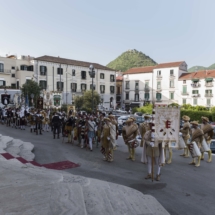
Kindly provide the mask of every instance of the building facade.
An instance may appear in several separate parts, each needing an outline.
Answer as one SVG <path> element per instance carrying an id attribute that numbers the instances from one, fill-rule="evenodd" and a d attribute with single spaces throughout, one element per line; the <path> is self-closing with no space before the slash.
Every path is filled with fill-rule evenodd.
<path id="1" fill-rule="evenodd" d="M 14 56 L 0 57 L 0 89 L 10 88 L 15 90 L 8 90 L 8 93 L 11 92 L 11 99 L 16 94 L 20 93 L 20 88 L 28 79 L 32 79 L 38 83 L 44 91 L 40 93 L 44 99 L 45 106 L 50 107 L 58 107 L 64 104 L 71 104 L 74 100 L 75 96 L 79 96 L 83 95 L 84 91 L 92 89 L 92 87 L 101 95 L 101 104 L 107 109 L 115 107 L 116 101 L 116 71 L 96 63 L 92 63 L 61 58 L 58 57 L 46 56 L 35 58 L 28 56 L 17 57 L 13 55 Z M 92 79 L 89 74 L 89 67 L 91 64 L 94 66 L 95 76 L 93 79 L 93 86 L 92 83 Z"/>

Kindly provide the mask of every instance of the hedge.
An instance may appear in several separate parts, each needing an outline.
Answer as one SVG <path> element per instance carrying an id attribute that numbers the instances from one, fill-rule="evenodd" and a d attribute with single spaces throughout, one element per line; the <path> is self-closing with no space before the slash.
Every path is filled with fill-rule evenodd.
<path id="1" fill-rule="evenodd" d="M 201 122 L 201 118 L 202 116 L 207 117 L 208 117 L 211 122 L 212 120 L 215 121 L 211 118 L 215 118 L 215 113 L 213 113 L 209 111 L 202 111 L 186 110 L 181 110 L 181 118 L 184 114 L 185 115 L 189 116 L 191 121 L 197 120 L 197 121 Z"/>

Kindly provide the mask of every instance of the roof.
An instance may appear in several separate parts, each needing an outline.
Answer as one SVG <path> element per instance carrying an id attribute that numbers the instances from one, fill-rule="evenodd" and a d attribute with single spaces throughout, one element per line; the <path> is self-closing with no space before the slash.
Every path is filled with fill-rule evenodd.
<path id="1" fill-rule="evenodd" d="M 153 71 L 153 69 L 157 68 L 154 66 L 149 66 L 147 67 L 140 67 L 132 68 L 123 73 L 123 75 L 127 74 L 131 74 L 144 73 L 152 73 Z"/>
<path id="2" fill-rule="evenodd" d="M 180 61 L 178 62 L 173 62 L 167 63 L 163 63 L 156 65 L 156 69 L 164 68 L 179 67 L 183 62 L 184 64 L 184 61 Z"/>
<path id="3" fill-rule="evenodd" d="M 45 55 L 46 56 L 42 56 L 34 59 L 34 60 L 43 61 L 51 62 L 56 63 L 70 65 L 86 67 L 90 68 L 88 67 L 92 64 L 94 67 L 94 68 L 103 70 L 116 71 L 112 69 L 102 65 L 96 63 L 80 61 L 69 59 L 62 58 L 58 57 L 49 56 Z"/>
<path id="4" fill-rule="evenodd" d="M 123 79 L 123 77 L 122 76 L 118 76 L 117 78 L 116 76 L 116 81 L 122 81 Z"/>
<path id="5" fill-rule="evenodd" d="M 215 79 L 215 70 L 201 70 L 201 71 L 190 73 L 186 73 L 182 74 L 179 78 L 179 80 L 188 80 L 197 79 L 201 79 L 210 78 L 208 77 L 212 78 L 214 77 Z"/>

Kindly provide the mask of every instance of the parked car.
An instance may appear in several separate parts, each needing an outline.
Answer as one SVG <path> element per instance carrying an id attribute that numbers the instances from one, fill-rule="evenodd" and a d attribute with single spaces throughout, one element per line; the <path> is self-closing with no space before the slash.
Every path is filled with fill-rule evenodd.
<path id="1" fill-rule="evenodd" d="M 118 113 L 128 114 L 127 113 L 127 111 L 119 109 L 115 111 Z"/>
<path id="2" fill-rule="evenodd" d="M 136 122 L 138 126 L 145 121 L 144 118 L 145 117 L 140 116 L 136 116 L 138 117 L 134 117 L 136 118 Z"/>
<path id="3" fill-rule="evenodd" d="M 123 125 L 123 123 L 131 116 L 129 115 L 127 116 L 120 116 L 117 121 L 118 121 L 118 125 Z"/>
<path id="4" fill-rule="evenodd" d="M 213 154 L 214 152 L 215 154 L 215 140 L 214 139 L 211 141 L 210 148 Z"/>
<path id="5" fill-rule="evenodd" d="M 135 112 L 134 115 L 135 116 L 143 116 L 143 113 L 139 112 Z"/>

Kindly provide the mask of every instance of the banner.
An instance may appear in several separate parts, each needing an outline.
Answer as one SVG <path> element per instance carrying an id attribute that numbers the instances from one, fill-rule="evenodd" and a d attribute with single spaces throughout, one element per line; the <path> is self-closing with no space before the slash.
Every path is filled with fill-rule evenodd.
<path id="1" fill-rule="evenodd" d="M 71 115 L 70 114 L 74 115 L 75 113 L 75 106 L 71 105 L 68 105 L 67 108 L 67 115 Z"/>
<path id="2" fill-rule="evenodd" d="M 1 103 L 4 105 L 8 105 L 10 101 L 10 95 L 6 94 L 1 94 Z"/>
<path id="3" fill-rule="evenodd" d="M 43 98 L 41 97 L 40 96 L 37 100 L 37 108 L 39 109 L 43 109 Z"/>
<path id="4" fill-rule="evenodd" d="M 54 102 L 54 106 L 58 107 L 59 105 L 60 107 L 61 96 L 59 95 L 54 95 L 53 98 Z"/>

